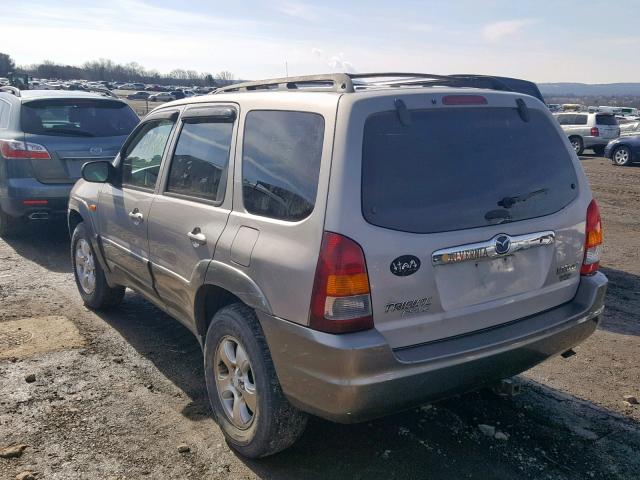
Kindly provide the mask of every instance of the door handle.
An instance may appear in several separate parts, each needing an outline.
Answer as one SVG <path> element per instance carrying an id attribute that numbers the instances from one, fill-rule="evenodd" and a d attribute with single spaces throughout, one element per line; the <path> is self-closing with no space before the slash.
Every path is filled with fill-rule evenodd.
<path id="1" fill-rule="evenodd" d="M 190 239 L 193 246 L 195 248 L 206 244 L 206 236 L 202 233 L 200 228 L 196 226 L 192 231 L 187 233 L 188 238 Z"/>
<path id="2" fill-rule="evenodd" d="M 135 225 L 140 225 L 138 224 L 142 223 L 144 217 L 142 213 L 136 208 L 135 209 L 128 213 L 128 215 L 131 220 Z"/>

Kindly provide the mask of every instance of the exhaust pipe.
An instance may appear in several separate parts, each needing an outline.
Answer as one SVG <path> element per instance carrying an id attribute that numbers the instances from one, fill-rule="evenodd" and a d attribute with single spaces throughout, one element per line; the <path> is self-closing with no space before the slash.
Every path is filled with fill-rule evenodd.
<path id="1" fill-rule="evenodd" d="M 49 218 L 49 213 L 47 212 L 36 212 L 29 214 L 28 217 L 31 220 L 48 220 Z"/>

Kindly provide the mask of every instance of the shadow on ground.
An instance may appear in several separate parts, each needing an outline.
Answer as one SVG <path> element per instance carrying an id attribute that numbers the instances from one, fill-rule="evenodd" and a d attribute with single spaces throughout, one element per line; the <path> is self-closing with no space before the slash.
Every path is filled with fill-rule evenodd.
<path id="1" fill-rule="evenodd" d="M 15 235 L 2 239 L 9 245 L 21 256 L 37 263 L 52 272 L 71 272 L 70 253 L 70 239 L 66 224 L 64 220 L 54 223 L 53 221 L 33 222 L 22 227 Z"/>
<path id="2" fill-rule="evenodd" d="M 599 326 L 600 329 L 626 335 L 640 335 L 640 298 L 637 293 L 640 292 L 640 276 L 619 270 L 604 267 L 600 270 L 608 277 L 609 281 L 607 295 L 605 301 L 606 309 L 602 320 Z"/>

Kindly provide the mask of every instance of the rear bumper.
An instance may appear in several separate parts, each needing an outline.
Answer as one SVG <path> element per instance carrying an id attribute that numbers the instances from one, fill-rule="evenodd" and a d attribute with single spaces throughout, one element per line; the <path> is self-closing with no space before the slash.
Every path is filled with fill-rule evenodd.
<path id="1" fill-rule="evenodd" d="M 604 147 L 612 140 L 616 137 L 609 138 L 599 137 L 587 136 L 583 136 L 583 145 L 585 148 L 600 147 Z"/>
<path id="2" fill-rule="evenodd" d="M 66 216 L 69 194 L 74 184 L 44 184 L 33 178 L 13 178 L 7 180 L 7 184 L 2 186 L 0 193 L 0 205 L 3 211 L 13 217 L 27 217 L 34 213 L 41 212 L 46 213 L 51 216 Z M 47 204 L 24 204 L 30 200 L 42 201 L 46 200 Z"/>
<path id="3" fill-rule="evenodd" d="M 381 335 L 375 330 L 343 335 L 326 334 L 258 312 L 284 394 L 300 409 L 327 419 L 343 423 L 363 421 L 470 390 L 522 372 L 551 357 L 577 345 L 593 333 L 602 312 L 608 279 L 599 273 L 591 277 L 583 277 L 576 295 L 572 301 L 548 311 L 490 329 L 399 350 L 392 350 Z"/>

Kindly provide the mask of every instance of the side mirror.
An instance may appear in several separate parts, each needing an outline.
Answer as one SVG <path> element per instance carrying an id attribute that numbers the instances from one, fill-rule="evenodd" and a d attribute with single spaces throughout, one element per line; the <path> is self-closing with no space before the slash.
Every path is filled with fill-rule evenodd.
<path id="1" fill-rule="evenodd" d="M 85 181 L 95 183 L 109 183 L 113 181 L 115 177 L 115 169 L 110 161 L 96 161 L 85 163 L 82 168 L 82 177 Z"/>

